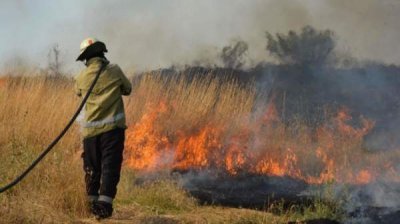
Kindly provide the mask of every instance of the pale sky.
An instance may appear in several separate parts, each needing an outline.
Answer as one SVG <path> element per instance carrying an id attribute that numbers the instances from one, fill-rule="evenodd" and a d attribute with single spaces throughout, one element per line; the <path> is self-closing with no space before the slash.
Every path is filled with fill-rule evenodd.
<path id="1" fill-rule="evenodd" d="M 174 64 L 183 64 L 198 60 L 213 61 L 221 48 L 237 38 L 249 42 L 249 57 L 253 63 L 262 60 L 271 60 L 265 49 L 265 32 L 286 32 L 290 29 L 300 30 L 304 25 L 311 25 L 319 29 L 331 29 L 337 34 L 339 48 L 343 51 L 363 60 L 374 60 L 399 65 L 400 47 L 400 0 L 192 0 L 64 0 L 0 0 L 0 61 L 2 65 L 16 56 L 25 58 L 34 64 L 45 66 L 47 62 L 47 54 L 50 47 L 57 43 L 62 51 L 64 63 L 68 69 L 77 69 L 81 65 L 75 61 L 81 40 L 89 36 L 96 37 L 106 43 L 109 50 L 108 58 L 113 62 L 120 64 L 123 68 L 140 70 L 157 68 Z"/>

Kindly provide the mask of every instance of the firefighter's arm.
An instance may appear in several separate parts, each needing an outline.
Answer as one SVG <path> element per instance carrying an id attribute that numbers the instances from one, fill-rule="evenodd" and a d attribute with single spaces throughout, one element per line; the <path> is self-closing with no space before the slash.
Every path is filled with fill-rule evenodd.
<path id="1" fill-rule="evenodd" d="M 122 80 L 121 91 L 122 95 L 130 95 L 130 94 L 132 90 L 132 85 L 131 83 L 122 71 L 123 70 L 119 69 L 120 70 L 121 82 Z"/>

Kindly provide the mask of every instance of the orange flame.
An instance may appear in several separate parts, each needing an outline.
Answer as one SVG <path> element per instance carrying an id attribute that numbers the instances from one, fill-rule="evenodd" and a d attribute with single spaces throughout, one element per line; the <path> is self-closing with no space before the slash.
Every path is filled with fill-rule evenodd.
<path id="1" fill-rule="evenodd" d="M 158 114 L 163 113 L 167 111 L 167 107 L 164 103 L 160 103 L 158 109 L 159 111 L 154 110 L 148 114 L 145 114 L 137 124 L 127 133 L 127 137 L 126 144 L 129 151 L 128 157 L 126 160 L 127 165 L 136 169 L 156 169 L 161 164 L 163 152 L 169 148 L 169 143 L 166 137 L 161 135 L 154 130 L 155 123 L 156 123 Z"/>
<path id="2" fill-rule="evenodd" d="M 199 170 L 213 168 L 235 175 L 242 172 L 275 176 L 287 176 L 303 180 L 311 184 L 320 184 L 334 181 L 358 184 L 365 184 L 375 180 L 379 177 L 380 170 L 390 171 L 387 165 L 382 165 L 380 156 L 371 156 L 364 152 L 361 146 L 363 137 L 373 128 L 375 122 L 361 117 L 362 124 L 360 128 L 356 128 L 349 124 L 352 119 L 347 108 L 341 109 L 333 119 L 317 129 L 315 133 L 302 132 L 294 135 L 279 121 L 275 106 L 271 104 L 267 107 L 264 115 L 259 119 L 243 122 L 236 131 L 229 129 L 229 124 L 220 125 L 210 122 L 189 132 L 178 131 L 166 134 L 157 126 L 163 115 L 170 113 L 173 108 L 162 102 L 159 106 L 153 107 L 134 125 L 128 129 L 126 145 L 126 166 L 137 170 L 150 171 L 156 171 L 162 169 L 187 170 Z M 392 172 L 398 177 L 397 171 Z"/>

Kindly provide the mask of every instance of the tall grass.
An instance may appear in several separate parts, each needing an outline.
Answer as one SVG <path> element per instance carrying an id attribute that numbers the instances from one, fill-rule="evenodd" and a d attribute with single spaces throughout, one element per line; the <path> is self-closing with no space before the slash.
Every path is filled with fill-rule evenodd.
<path id="1" fill-rule="evenodd" d="M 0 168 L 0 182 L 3 184 L 9 181 L 22 171 L 55 136 L 63 128 L 78 102 L 71 91 L 72 86 L 70 82 L 51 80 L 43 77 L 23 78 L 9 78 L 0 90 L 0 134 L 0 151 L 1 155 Z M 9 191 L 0 195 L 0 199 L 3 207 L 0 211 L 3 222 L 12 223 L 49 222 L 67 220 L 71 217 L 86 215 L 86 211 L 82 209 L 85 203 L 84 199 L 78 152 L 80 148 L 79 139 L 79 134 L 75 126 L 56 147 L 52 153 L 20 184 Z"/>
<path id="2" fill-rule="evenodd" d="M 54 79 L 42 76 L 24 77 L 3 78 L 0 83 L 0 184 L 5 184 L 18 175 L 60 131 L 72 115 L 80 100 L 74 93 L 72 79 Z M 161 102 L 166 102 L 174 108 L 173 112 L 166 115 L 155 128 L 162 128 L 165 133 L 177 130 L 188 131 L 208 122 L 224 123 L 248 113 L 254 110 L 256 92 L 252 85 L 242 86 L 232 80 L 222 82 L 217 78 L 195 78 L 189 82 L 179 75 L 168 80 L 157 74 L 146 74 L 135 83 L 133 93 L 124 99 L 129 125 L 133 125 L 141 119 L 149 106 L 156 106 Z M 48 156 L 20 184 L 0 196 L 0 223 L 69 223 L 89 216 L 87 211 L 85 198 L 81 154 L 81 137 L 78 125 L 75 125 Z M 145 187 L 133 186 L 134 175 L 125 167 L 116 201 L 119 206 L 131 205 L 145 214 L 194 213 L 200 209 L 195 201 L 182 190 L 172 183 L 162 182 Z M 265 214 L 255 217 L 259 222 L 266 222 Z M 253 213 L 244 217 L 254 217 Z M 208 212 L 213 212 L 209 207 Z"/>
<path id="3" fill-rule="evenodd" d="M 212 121 L 225 123 L 233 118 L 244 114 L 248 114 L 253 108 L 255 101 L 255 91 L 254 86 L 241 87 L 235 80 L 222 81 L 223 85 L 220 79 L 216 78 L 199 77 L 189 81 L 184 78 L 184 75 L 178 75 L 166 80 L 162 75 L 149 73 L 144 75 L 135 86 L 131 97 L 127 98 L 127 111 L 129 123 L 133 123 L 139 120 L 149 107 L 157 107 L 160 102 L 164 102 L 173 108 L 172 113 L 169 113 L 165 120 L 165 124 L 169 129 L 176 130 L 183 128 L 193 127 L 203 123 Z"/>

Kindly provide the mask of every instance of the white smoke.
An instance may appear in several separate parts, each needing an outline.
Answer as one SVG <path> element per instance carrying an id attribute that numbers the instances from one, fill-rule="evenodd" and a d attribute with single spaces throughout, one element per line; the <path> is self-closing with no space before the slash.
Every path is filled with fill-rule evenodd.
<path id="1" fill-rule="evenodd" d="M 337 33 L 340 48 L 344 51 L 349 51 L 357 58 L 374 60 L 398 64 L 399 53 L 400 25 L 398 21 L 400 14 L 400 2 L 396 0 L 379 1 L 375 0 L 335 0 L 325 1 L 303 0 L 221 0 L 217 1 L 211 0 L 198 1 L 194 0 L 178 0 L 162 1 L 158 0 L 140 1 L 121 0 L 117 1 L 80 1 L 74 0 L 61 3 L 50 1 L 33 2 L 20 0 L 21 1 L 5 1 L 0 10 L 4 12 L 0 23 L 8 32 L 2 37 L 5 44 L 0 57 L 7 57 L 11 54 L 26 54 L 37 62 L 45 64 L 47 51 L 54 43 L 58 43 L 69 59 L 67 65 L 77 65 L 74 61 L 79 50 L 79 42 L 88 36 L 95 36 L 107 43 L 110 51 L 109 58 L 127 68 L 142 70 L 168 66 L 172 64 L 183 64 L 201 60 L 215 61 L 223 46 L 229 44 L 232 39 L 240 38 L 249 44 L 249 57 L 253 63 L 263 60 L 272 60 L 265 50 L 265 32 L 275 33 L 280 32 L 286 33 L 290 29 L 298 30 L 305 25 L 310 25 L 320 29 L 331 29 Z"/>

